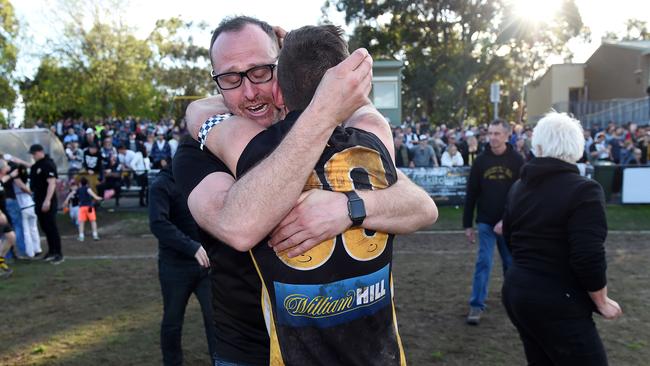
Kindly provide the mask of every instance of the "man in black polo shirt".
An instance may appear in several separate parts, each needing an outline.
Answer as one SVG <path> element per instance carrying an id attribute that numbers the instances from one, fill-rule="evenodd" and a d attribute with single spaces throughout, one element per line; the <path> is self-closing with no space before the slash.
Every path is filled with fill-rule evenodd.
<path id="1" fill-rule="evenodd" d="M 35 161 L 30 170 L 30 187 L 34 195 L 35 209 L 41 228 L 46 235 L 48 246 L 48 254 L 42 259 L 49 261 L 53 264 L 61 264 L 64 260 L 61 247 L 61 240 L 56 221 L 56 212 L 58 207 L 58 203 L 56 195 L 56 181 L 58 177 L 57 168 L 53 160 L 44 152 L 44 148 L 39 144 L 35 144 L 30 147 L 29 151 L 32 155 Z"/>
<path id="2" fill-rule="evenodd" d="M 274 153 L 235 183 L 228 168 L 216 157 L 201 150 L 198 143 L 186 138 L 180 146 L 174 160 L 174 167 L 177 183 L 185 195 L 195 197 L 200 206 L 189 207 L 201 228 L 212 261 L 213 299 L 217 329 L 217 350 L 220 360 L 249 365 L 269 365 L 269 339 L 260 307 L 261 283 L 247 253 L 240 253 L 211 237 L 225 227 L 236 240 L 256 242 L 269 233 L 268 225 L 279 215 L 284 218 L 294 206 L 301 212 L 294 215 L 300 219 L 287 222 L 279 232 L 283 235 L 274 244 L 296 246 L 303 252 L 316 244 L 345 230 L 351 223 L 347 210 L 348 199 L 345 194 L 321 191 L 298 203 L 298 197 L 306 179 L 324 149 L 312 146 L 313 130 L 298 119 L 294 127 Z M 266 127 L 279 120 L 283 112 L 279 102 L 273 98 L 277 88 L 274 70 L 278 52 L 276 37 L 269 24 L 246 17 L 225 20 L 213 34 L 211 50 L 215 78 L 225 73 L 235 73 L 243 82 L 233 87 L 220 88 L 226 108 L 235 114 L 249 118 Z M 366 203 L 366 217 L 362 227 L 386 232 L 403 233 L 412 231 L 431 222 L 431 209 L 420 203 L 430 198 L 400 174 L 399 180 L 393 187 L 380 191 L 364 192 L 359 194 Z M 340 104 L 349 104 L 352 99 L 365 96 L 362 89 L 350 90 L 371 74 L 358 75 L 351 69 L 329 78 L 339 83 L 323 89 L 337 96 L 321 95 L 319 101 L 305 117 L 316 115 L 320 118 L 344 120 L 346 111 Z M 188 108 L 187 117 L 192 135 L 196 135 L 199 125 L 214 113 L 211 100 L 207 100 L 209 114 L 203 115 L 202 104 L 205 100 Z M 303 240 L 295 241 L 293 224 L 300 224 Z M 270 204 L 269 199 L 289 203 L 288 209 Z"/>

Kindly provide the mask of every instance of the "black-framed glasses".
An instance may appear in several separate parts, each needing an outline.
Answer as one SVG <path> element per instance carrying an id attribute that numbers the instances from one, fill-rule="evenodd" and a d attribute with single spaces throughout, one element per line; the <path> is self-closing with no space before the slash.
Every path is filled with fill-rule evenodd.
<path id="1" fill-rule="evenodd" d="M 242 83 L 244 77 L 248 78 L 249 81 L 254 84 L 260 84 L 268 82 L 273 79 L 273 71 L 277 64 L 267 64 L 254 67 L 242 72 L 228 72 L 216 75 L 214 74 L 214 70 L 211 71 L 212 78 L 222 90 L 230 90 L 239 87 Z"/>

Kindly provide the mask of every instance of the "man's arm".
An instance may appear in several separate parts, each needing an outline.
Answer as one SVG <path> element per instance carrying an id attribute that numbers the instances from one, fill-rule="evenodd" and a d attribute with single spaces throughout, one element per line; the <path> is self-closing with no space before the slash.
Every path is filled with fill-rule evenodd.
<path id="1" fill-rule="evenodd" d="M 475 207 L 477 198 L 480 193 L 480 174 L 479 167 L 476 161 L 475 161 L 471 168 L 468 180 L 463 214 L 463 227 L 465 230 L 465 235 L 471 243 L 475 243 L 475 236 L 473 228 L 473 220 Z"/>
<path id="2" fill-rule="evenodd" d="M 197 136 L 202 123 L 215 114 L 224 114 L 229 112 L 223 101 L 223 96 L 218 95 L 196 100 L 189 104 L 186 110 L 185 117 L 187 124 L 188 131 L 195 140 Z"/>
<path id="3" fill-rule="evenodd" d="M 340 64 L 326 72 L 310 104 L 278 147 L 272 154 L 238 180 L 230 189 L 225 196 L 222 209 L 217 213 L 216 220 L 203 227 L 207 231 L 236 249 L 244 251 L 253 247 L 269 233 L 286 215 L 297 201 L 308 177 L 321 154 L 334 127 L 343 121 L 362 105 L 368 104 L 367 96 L 370 90 L 372 74 L 372 60 L 366 50 L 358 50 Z M 201 197 L 190 197 L 188 204 L 194 216 L 205 214 L 197 207 Z M 207 138 L 208 147 L 212 149 L 211 138 L 212 133 Z"/>
<path id="4" fill-rule="evenodd" d="M 50 206 L 52 198 L 56 188 L 56 178 L 54 177 L 48 177 L 47 180 L 48 185 L 47 187 L 46 196 L 41 208 L 44 213 L 49 211 L 51 208 Z"/>
<path id="5" fill-rule="evenodd" d="M 170 204 L 171 200 L 170 193 L 172 190 L 171 183 L 164 177 L 162 177 L 150 187 L 149 218 L 149 222 L 150 230 L 158 240 L 178 251 L 183 253 L 189 257 L 194 257 L 195 253 L 199 250 L 201 244 L 192 239 L 176 227 L 170 220 Z"/>
<path id="6" fill-rule="evenodd" d="M 269 242 L 278 252 L 294 247 L 287 254 L 292 257 L 303 253 L 324 240 L 331 238 L 348 229 L 352 223 L 348 216 L 347 207 L 347 197 L 342 193 L 317 190 L 313 190 L 303 194 L 299 202 L 274 230 Z M 370 230 L 400 234 L 411 233 L 425 226 L 431 225 L 437 220 L 438 212 L 436 205 L 426 192 L 409 180 L 401 171 L 397 170 L 399 180 L 387 189 L 356 191 L 364 201 L 367 215 L 362 226 Z M 346 126 L 362 129 L 376 135 L 386 147 L 394 162 L 394 147 L 390 126 L 374 107 L 364 106 L 351 117 Z"/>

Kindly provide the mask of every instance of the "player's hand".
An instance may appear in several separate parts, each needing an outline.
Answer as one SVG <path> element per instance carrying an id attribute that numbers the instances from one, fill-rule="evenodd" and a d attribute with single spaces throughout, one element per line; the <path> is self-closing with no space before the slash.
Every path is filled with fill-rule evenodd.
<path id="1" fill-rule="evenodd" d="M 494 226 L 493 230 L 495 234 L 499 235 L 503 235 L 503 221 L 501 220 Z"/>
<path id="2" fill-rule="evenodd" d="M 289 249 L 287 254 L 290 258 L 300 255 L 320 243 L 335 236 L 348 229 L 352 223 L 347 214 L 347 197 L 341 193 L 315 189 L 302 193 L 298 203 L 275 229 L 271 234 L 269 244 L 277 253 Z"/>
<path id="3" fill-rule="evenodd" d="M 272 28 L 276 36 L 278 41 L 278 45 L 280 49 L 283 47 L 284 38 L 286 37 L 287 32 L 282 27 L 278 26 L 273 26 Z"/>
<path id="4" fill-rule="evenodd" d="M 372 58 L 366 49 L 360 48 L 355 51 L 347 58 L 336 66 L 327 70 L 320 83 L 313 97 L 309 107 L 314 108 L 314 112 L 320 115 L 327 116 L 331 116 L 334 126 L 340 124 L 353 114 L 360 107 L 370 103 L 368 97 L 372 84 Z"/>
<path id="5" fill-rule="evenodd" d="M 199 129 L 200 131 L 201 126 L 207 119 L 216 114 L 220 114 L 229 113 L 228 109 L 225 105 L 224 100 L 222 95 L 217 95 L 193 101 L 186 109 L 185 116 L 188 130 L 193 139 L 197 140 Z"/>
<path id="6" fill-rule="evenodd" d="M 473 229 L 474 228 L 466 228 L 465 231 L 465 235 L 470 243 L 474 244 L 475 242 L 475 233 Z"/>
<path id="7" fill-rule="evenodd" d="M 50 202 L 48 201 L 44 201 L 46 202 L 43 202 L 41 209 L 42 212 L 45 213 L 49 212 L 50 208 Z"/>
<path id="8" fill-rule="evenodd" d="M 201 245 L 197 251 L 196 250 L 195 257 L 200 266 L 205 268 L 209 268 L 210 266 L 210 262 L 207 254 L 205 250 Z"/>

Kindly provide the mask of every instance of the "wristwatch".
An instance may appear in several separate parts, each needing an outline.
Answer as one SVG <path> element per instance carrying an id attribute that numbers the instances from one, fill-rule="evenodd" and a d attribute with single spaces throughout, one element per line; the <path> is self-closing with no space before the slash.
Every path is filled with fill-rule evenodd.
<path id="1" fill-rule="evenodd" d="M 347 192 L 342 192 L 347 196 L 348 200 L 348 215 L 352 222 L 352 227 L 356 227 L 361 226 L 366 216 L 365 206 L 363 201 L 354 190 Z"/>

